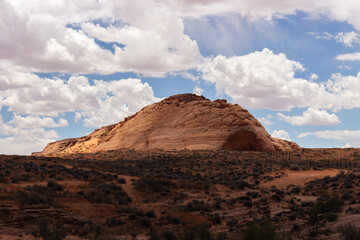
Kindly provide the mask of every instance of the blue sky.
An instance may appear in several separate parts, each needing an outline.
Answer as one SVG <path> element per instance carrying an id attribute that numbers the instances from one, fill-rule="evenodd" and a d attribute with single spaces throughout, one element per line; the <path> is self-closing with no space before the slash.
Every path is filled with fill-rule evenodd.
<path id="1" fill-rule="evenodd" d="M 358 16 L 360 5 L 357 0 L 347 1 L 326 0 L 314 3 L 308 0 L 282 1 L 244 0 L 238 1 L 228 0 L 219 2 L 210 0 L 200 1 L 177 0 L 101 1 L 91 0 L 74 2 L 65 0 L 43 2 L 35 0 L 30 3 L 24 0 L 5 0 L 0 3 L 0 30 L 3 35 L 0 39 L 0 154 L 28 154 L 34 151 L 40 151 L 49 142 L 62 139 L 83 136 L 102 126 L 118 122 L 149 104 L 178 93 L 194 93 L 201 94 L 212 100 L 223 98 L 247 108 L 274 137 L 289 139 L 304 147 L 360 147 L 360 20 Z"/>

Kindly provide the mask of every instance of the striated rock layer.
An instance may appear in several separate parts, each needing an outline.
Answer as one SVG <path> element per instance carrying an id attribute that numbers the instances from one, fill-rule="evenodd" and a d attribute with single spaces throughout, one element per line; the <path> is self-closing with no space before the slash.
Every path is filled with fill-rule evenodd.
<path id="1" fill-rule="evenodd" d="M 259 121 L 254 118 L 249 112 L 238 105 L 229 104 L 224 100 L 211 101 L 201 96 L 190 94 L 179 94 L 167 98 L 160 102 L 145 107 L 137 113 L 116 124 L 110 125 L 96 130 L 87 136 L 79 138 L 67 139 L 48 144 L 42 152 L 34 153 L 34 155 L 57 155 L 81 153 L 88 153 L 112 150 L 123 148 L 146 149 L 159 149 L 170 150 L 174 149 L 205 150 L 216 150 L 220 149 L 229 150 L 260 151 L 266 151 L 270 152 L 281 151 L 292 151 L 300 147 L 296 144 L 288 141 L 272 138 L 266 131 Z"/>

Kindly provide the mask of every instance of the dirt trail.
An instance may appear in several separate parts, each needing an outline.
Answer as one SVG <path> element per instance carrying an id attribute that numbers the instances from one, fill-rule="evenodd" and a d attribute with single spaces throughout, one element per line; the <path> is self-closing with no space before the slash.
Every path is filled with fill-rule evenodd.
<path id="1" fill-rule="evenodd" d="M 285 188 L 289 185 L 293 185 L 302 186 L 306 183 L 313 180 L 323 178 L 327 176 L 328 176 L 332 177 L 337 175 L 341 170 L 339 169 L 327 169 L 329 170 L 315 171 L 317 170 L 295 171 L 289 171 L 291 170 L 283 171 L 285 175 L 279 178 L 273 178 L 275 179 L 268 182 L 260 184 L 260 186 L 265 187 L 270 187 L 274 185 L 278 188 Z"/>

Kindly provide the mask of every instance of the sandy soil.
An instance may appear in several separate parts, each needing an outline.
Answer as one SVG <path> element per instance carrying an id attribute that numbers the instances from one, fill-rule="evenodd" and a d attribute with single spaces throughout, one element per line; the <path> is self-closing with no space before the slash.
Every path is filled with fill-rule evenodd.
<path id="1" fill-rule="evenodd" d="M 274 185 L 278 188 L 285 188 L 289 185 L 293 185 L 302 186 L 309 181 L 321 178 L 328 176 L 332 177 L 337 175 L 341 170 L 337 169 L 328 169 L 330 170 L 315 171 L 317 170 L 295 171 L 288 170 L 286 171 L 282 171 L 286 174 L 285 175 L 279 178 L 274 178 L 274 180 L 269 181 L 260 185 L 260 186 L 265 187 L 270 187 Z"/>
<path id="2" fill-rule="evenodd" d="M 73 198 L 69 199 L 65 198 L 61 200 L 61 204 L 69 208 L 75 213 L 77 213 L 77 215 L 82 217 L 86 219 L 94 219 L 98 221 L 102 221 L 107 218 L 112 217 L 114 214 L 115 210 L 114 206 L 107 204 L 96 204 L 80 199 Z"/>
<path id="3" fill-rule="evenodd" d="M 33 237 L 35 236 L 29 235 L 13 236 L 0 234 L 0 240 L 34 240 L 37 238 Z"/>

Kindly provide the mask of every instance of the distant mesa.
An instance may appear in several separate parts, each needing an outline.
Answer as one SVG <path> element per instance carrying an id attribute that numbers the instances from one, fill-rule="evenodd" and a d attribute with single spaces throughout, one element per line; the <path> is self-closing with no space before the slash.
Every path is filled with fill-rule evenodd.
<path id="1" fill-rule="evenodd" d="M 300 148 L 297 144 L 280 139 L 272 138 L 258 120 L 253 117 L 247 110 L 236 104 L 227 103 L 226 100 L 219 100 L 211 101 L 202 96 L 191 94 L 179 94 L 167 98 L 144 108 L 135 114 L 118 123 L 100 128 L 88 135 L 80 138 L 67 139 L 50 143 L 46 146 L 42 152 L 33 153 L 33 155 L 63 155 L 81 153 L 90 153 L 128 148 L 135 149 L 158 149 L 171 150 L 175 149 L 202 150 L 222 150 L 259 151 L 273 152 L 280 151 L 293 151 Z"/>

